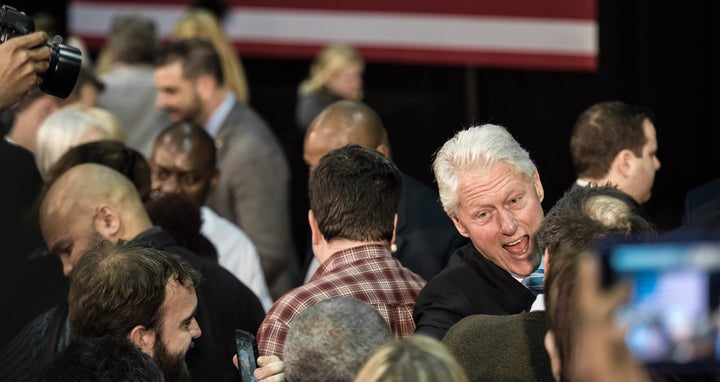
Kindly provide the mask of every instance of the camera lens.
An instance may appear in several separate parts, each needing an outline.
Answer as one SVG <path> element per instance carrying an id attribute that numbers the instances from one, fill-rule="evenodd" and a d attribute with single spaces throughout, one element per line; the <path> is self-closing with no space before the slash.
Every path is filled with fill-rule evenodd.
<path id="1" fill-rule="evenodd" d="M 46 93 L 62 98 L 66 98 L 72 91 L 74 87 L 81 67 L 82 55 L 79 49 L 60 43 L 55 42 L 50 44 L 51 54 L 48 71 L 43 74 L 43 80 L 40 89 Z"/>

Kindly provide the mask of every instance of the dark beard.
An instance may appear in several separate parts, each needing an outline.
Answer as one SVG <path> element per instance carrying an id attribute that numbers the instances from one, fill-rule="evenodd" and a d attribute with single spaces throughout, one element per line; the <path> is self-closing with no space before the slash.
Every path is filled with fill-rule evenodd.
<path id="1" fill-rule="evenodd" d="M 153 348 L 154 353 L 153 359 L 162 372 L 166 382 L 186 382 L 190 381 L 190 376 L 188 368 L 185 362 L 185 354 L 171 354 L 168 350 L 164 343 L 162 336 L 159 331 Z"/>

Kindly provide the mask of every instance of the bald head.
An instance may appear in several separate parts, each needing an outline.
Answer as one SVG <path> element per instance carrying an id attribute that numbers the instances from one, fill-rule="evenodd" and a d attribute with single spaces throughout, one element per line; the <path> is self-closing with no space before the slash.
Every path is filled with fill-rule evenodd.
<path id="1" fill-rule="evenodd" d="M 183 122 L 178 123 L 174 123 L 163 130 L 156 139 L 155 145 L 172 145 L 183 151 L 188 152 L 192 151 L 196 153 L 194 160 L 202 163 L 200 164 L 213 168 L 216 166 L 216 149 L 214 140 L 202 127 L 193 123 Z"/>
<path id="2" fill-rule="evenodd" d="M 385 156 L 390 157 L 391 153 L 387 133 L 377 113 L 362 102 L 349 100 L 342 100 L 334 103 L 325 108 L 313 121 L 309 126 L 306 132 L 303 149 L 304 159 L 312 170 L 318 163 L 321 157 L 331 151 L 349 144 L 355 144 L 380 151 Z"/>
<path id="3" fill-rule="evenodd" d="M 135 187 L 124 175 L 106 166 L 92 163 L 76 165 L 60 176 L 49 188 L 40 207 L 40 225 L 47 245 L 51 252 L 59 256 L 63 264 L 65 274 L 69 275 L 74 264 L 84 252 L 95 247 L 103 240 L 116 241 L 120 239 L 128 240 L 152 226 Z"/>

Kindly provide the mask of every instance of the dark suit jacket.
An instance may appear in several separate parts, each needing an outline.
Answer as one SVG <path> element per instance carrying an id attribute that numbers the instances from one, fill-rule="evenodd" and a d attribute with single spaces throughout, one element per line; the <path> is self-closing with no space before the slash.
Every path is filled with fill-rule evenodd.
<path id="1" fill-rule="evenodd" d="M 486 259 L 471 243 L 458 249 L 456 253 L 460 258 L 458 264 L 447 268 L 427 283 L 418 296 L 414 310 L 413 317 L 416 324 L 416 332 L 442 340 L 449 328 L 465 317 L 475 314 L 506 315 L 528 311 L 536 297 L 506 271 Z"/>
<path id="2" fill-rule="evenodd" d="M 198 301 L 196 317 L 203 334 L 195 341 L 195 346 L 188 352 L 187 363 L 194 381 L 239 381 L 239 373 L 232 363 L 232 357 L 237 352 L 233 334 L 233 329 L 242 329 L 255 334 L 265 315 L 263 308 L 256 295 L 233 275 L 217 264 L 202 258 L 177 244 L 168 233 L 158 229 L 151 229 L 140 234 L 132 241 L 145 242 L 153 247 L 176 254 L 195 267 L 201 272 L 203 278 L 196 290 Z"/>
<path id="3" fill-rule="evenodd" d="M 393 254 L 403 265 L 427 280 L 431 279 L 446 267 L 454 250 L 470 242 L 458 233 L 454 225 L 442 208 L 437 192 L 418 180 L 409 175 L 403 174 L 403 189 L 398 209 L 398 219 L 396 237 L 396 250 Z"/>
<path id="4" fill-rule="evenodd" d="M 506 381 L 510 382 L 541 381 L 554 382 L 549 357 L 544 345 L 544 339 L 547 329 L 544 310 L 510 315 L 472 315 L 461 320 L 449 330 L 442 341 L 447 347 L 467 373 L 470 381 Z"/>
<path id="5" fill-rule="evenodd" d="M 683 225 L 689 225 L 698 223 L 720 213 L 720 177 L 700 186 L 692 189 L 687 192 L 685 199 L 685 209 L 683 217 Z"/>
<path id="6" fill-rule="evenodd" d="M 275 135 L 261 117 L 249 107 L 236 102 L 232 110 L 222 125 L 216 138 L 218 166 L 221 172 L 218 184 L 208 197 L 206 204 L 219 215 L 233 222 L 247 234 L 257 248 L 261 263 L 272 297 L 276 298 L 299 284 L 299 270 L 291 228 L 289 196 L 290 188 L 290 171 L 285 154 Z"/>

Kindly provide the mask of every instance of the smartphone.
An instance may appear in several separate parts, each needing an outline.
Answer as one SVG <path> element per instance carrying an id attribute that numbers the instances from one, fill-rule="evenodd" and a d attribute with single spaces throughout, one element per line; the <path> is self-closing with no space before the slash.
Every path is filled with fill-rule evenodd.
<path id="1" fill-rule="evenodd" d="M 244 330 L 236 329 L 234 332 L 234 336 L 237 349 L 239 372 L 243 382 L 257 382 L 257 379 L 252 375 L 257 366 L 256 361 L 258 354 L 256 339 L 254 335 Z"/>
<path id="2" fill-rule="evenodd" d="M 697 240 L 645 243 L 619 243 L 600 249 L 604 284 L 609 285 L 619 282 L 625 282 L 630 286 L 631 294 L 629 301 L 618 310 L 616 320 L 626 331 L 626 342 L 632 354 L 652 371 L 678 373 L 712 373 L 720 371 L 720 342 L 718 337 L 720 332 L 720 239 L 708 240 Z"/>

